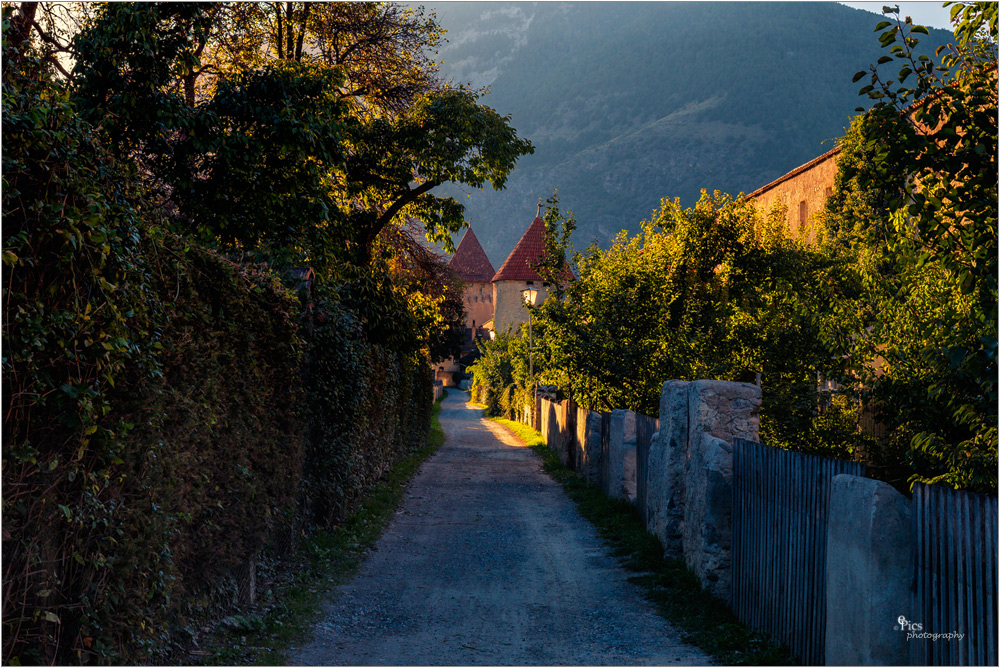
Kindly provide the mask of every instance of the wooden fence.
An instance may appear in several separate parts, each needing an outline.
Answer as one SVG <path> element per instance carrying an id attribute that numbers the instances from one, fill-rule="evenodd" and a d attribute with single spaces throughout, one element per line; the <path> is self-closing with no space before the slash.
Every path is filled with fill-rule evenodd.
<path id="1" fill-rule="evenodd" d="M 647 488 L 646 480 L 649 450 L 653 436 L 659 429 L 659 419 L 641 414 L 636 414 L 636 497 L 635 504 L 644 524 L 647 522 L 646 495 Z"/>
<path id="2" fill-rule="evenodd" d="M 997 626 L 998 511 L 997 498 L 958 491 L 938 485 L 917 484 L 914 488 L 914 529 L 915 603 L 912 622 L 921 624 L 925 633 L 962 633 L 965 637 L 914 640 L 911 646 L 911 663 L 918 665 L 998 665 Z"/>
<path id="3" fill-rule="evenodd" d="M 864 476 L 864 464 L 836 460 L 778 449 L 736 438 L 733 443 L 732 608 L 743 623 L 766 632 L 789 647 L 806 665 L 823 665 L 825 658 L 826 599 L 825 594 L 827 521 L 832 480 L 835 475 L 845 473 Z"/>

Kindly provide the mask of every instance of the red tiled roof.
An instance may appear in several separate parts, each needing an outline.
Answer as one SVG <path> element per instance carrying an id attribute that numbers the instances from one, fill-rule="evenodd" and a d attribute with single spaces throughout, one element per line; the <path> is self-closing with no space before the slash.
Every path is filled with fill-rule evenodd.
<path id="1" fill-rule="evenodd" d="M 493 282 L 505 280 L 531 281 L 544 279 L 531 268 L 544 253 L 544 241 L 546 229 L 542 218 L 536 217 L 525 232 L 501 267 L 492 278 Z M 563 279 L 572 281 L 573 275 L 568 266 L 564 266 Z"/>
<path id="2" fill-rule="evenodd" d="M 493 267 L 470 226 L 449 262 L 449 266 L 456 272 L 463 281 L 470 282 L 490 282 L 495 272 Z"/>

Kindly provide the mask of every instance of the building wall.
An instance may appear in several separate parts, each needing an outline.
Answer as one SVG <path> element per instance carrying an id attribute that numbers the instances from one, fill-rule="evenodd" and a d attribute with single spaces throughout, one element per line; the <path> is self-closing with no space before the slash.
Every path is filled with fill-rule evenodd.
<path id="1" fill-rule="evenodd" d="M 494 317 L 494 301 L 493 288 L 491 282 L 468 282 L 463 297 L 463 301 L 466 313 L 465 328 L 475 330 Z"/>
<path id="2" fill-rule="evenodd" d="M 831 151 L 793 171 L 776 181 L 748 196 L 766 216 L 776 200 L 786 207 L 787 226 L 786 233 L 791 237 L 807 243 L 816 243 L 815 217 L 825 205 L 827 198 L 831 195 L 837 170 L 836 163 L 838 152 Z"/>
<path id="3" fill-rule="evenodd" d="M 494 317 L 494 331 L 516 330 L 523 323 L 528 322 L 528 312 L 523 305 L 521 292 L 526 289 L 531 288 L 539 291 L 537 302 L 539 306 L 548 295 L 550 288 L 549 284 L 541 281 L 498 281 L 493 283 L 493 299 L 495 308 Z"/>

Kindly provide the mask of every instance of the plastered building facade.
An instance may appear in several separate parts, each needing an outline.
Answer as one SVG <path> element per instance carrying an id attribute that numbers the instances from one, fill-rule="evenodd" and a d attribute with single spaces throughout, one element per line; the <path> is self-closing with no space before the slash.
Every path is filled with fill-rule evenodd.
<path id="1" fill-rule="evenodd" d="M 522 292 L 528 289 L 538 290 L 536 305 L 541 305 L 555 287 L 545 280 L 532 268 L 544 253 L 545 225 L 542 217 L 536 216 L 492 280 L 494 303 L 494 328 L 496 332 L 515 331 L 529 319 L 529 312 L 524 306 Z M 574 277 L 568 266 L 564 266 L 563 279 L 568 282 Z"/>
<path id="2" fill-rule="evenodd" d="M 840 151 L 839 146 L 804 164 L 748 195 L 748 199 L 756 203 L 760 211 L 766 215 L 777 201 L 786 208 L 786 234 L 790 237 L 809 244 L 817 241 L 816 216 L 824 207 L 832 192 L 837 169 L 837 158 Z"/>

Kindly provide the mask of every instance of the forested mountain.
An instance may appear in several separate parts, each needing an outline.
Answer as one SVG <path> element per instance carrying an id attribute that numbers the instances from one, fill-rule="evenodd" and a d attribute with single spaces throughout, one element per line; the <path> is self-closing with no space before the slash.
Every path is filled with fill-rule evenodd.
<path id="1" fill-rule="evenodd" d="M 856 106 L 867 103 L 851 76 L 883 55 L 873 29 L 880 16 L 834 3 L 483 3 L 459 2 L 430 5 L 448 39 L 437 55 L 445 79 L 491 90 L 481 101 L 512 118 L 513 127 L 535 144 L 536 154 L 522 158 L 502 193 L 453 188 L 450 192 L 466 205 L 467 214 L 493 264 L 500 265 L 532 218 L 538 201 L 558 187 L 562 208 L 575 211 L 579 224 L 572 243 L 580 250 L 595 240 L 605 248 L 620 229 L 636 230 L 665 197 L 679 197 L 685 206 L 694 204 L 702 188 L 748 193 L 833 146 L 831 140 L 842 135 Z M 935 46 L 949 42 L 950 32 L 932 29 L 921 50 L 933 56 Z"/>

